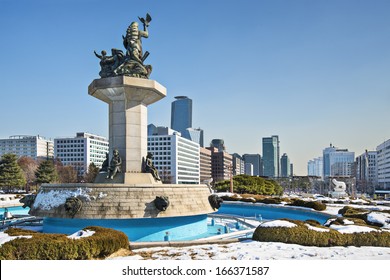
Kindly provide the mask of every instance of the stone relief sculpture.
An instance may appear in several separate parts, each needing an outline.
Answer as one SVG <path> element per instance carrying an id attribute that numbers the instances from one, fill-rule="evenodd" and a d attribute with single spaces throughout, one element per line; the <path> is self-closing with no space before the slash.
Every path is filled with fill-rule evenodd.
<path id="1" fill-rule="evenodd" d="M 79 198 L 75 197 L 70 197 L 68 198 L 67 198 L 65 203 L 64 206 L 66 212 L 73 218 L 76 214 L 78 212 L 79 212 L 82 207 L 82 202 Z"/>
<path id="2" fill-rule="evenodd" d="M 222 203 L 223 203 L 223 199 L 218 196 L 218 195 L 213 194 L 209 196 L 208 199 L 211 206 L 214 210 L 219 209 Z"/>
<path id="3" fill-rule="evenodd" d="M 157 210 L 158 209 L 160 211 L 166 211 L 170 204 L 169 199 L 167 196 L 156 196 L 155 201 L 154 199 L 154 204 Z"/>
<path id="4" fill-rule="evenodd" d="M 31 208 L 31 207 L 34 203 L 36 196 L 37 195 L 32 194 L 31 195 L 27 195 L 20 199 L 19 202 L 24 204 L 23 205 L 22 207 L 24 208 L 28 207 Z"/>
<path id="5" fill-rule="evenodd" d="M 149 54 L 148 50 L 143 54 L 142 43 L 142 38 L 148 38 L 149 34 L 147 29 L 152 19 L 148 13 L 145 18 L 139 18 L 139 19 L 143 25 L 143 30 L 139 30 L 139 26 L 137 22 L 132 22 L 127 29 L 125 36 L 122 36 L 123 40 L 123 44 L 127 52 L 124 55 L 123 51 L 115 48 L 111 49 L 111 55 L 107 55 L 107 51 L 103 50 L 100 55 L 94 51 L 96 57 L 100 59 L 101 70 L 99 74 L 101 78 L 118 76 L 123 75 L 128 76 L 148 79 L 152 70 L 152 66 L 143 64 Z"/>
<path id="6" fill-rule="evenodd" d="M 114 149 L 113 154 L 113 158 L 111 159 L 110 164 L 108 168 L 108 174 L 106 178 L 113 179 L 118 172 L 121 172 L 122 159 L 121 158 L 119 155 L 119 151 L 116 149 Z"/>
<path id="7" fill-rule="evenodd" d="M 143 159 L 143 163 L 142 172 L 145 173 L 151 173 L 152 175 L 156 181 L 161 181 L 161 179 L 159 176 L 159 174 L 157 169 L 154 165 L 152 161 L 153 157 L 153 154 L 149 152 L 148 153 L 146 159 Z"/>

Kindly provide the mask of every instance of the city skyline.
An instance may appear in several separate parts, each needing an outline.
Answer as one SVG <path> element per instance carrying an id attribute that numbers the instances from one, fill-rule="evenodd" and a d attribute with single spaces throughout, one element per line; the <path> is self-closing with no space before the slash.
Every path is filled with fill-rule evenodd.
<path id="1" fill-rule="evenodd" d="M 321 155 L 323 149 L 332 143 L 336 146 L 346 148 L 358 155 L 366 150 L 375 150 L 377 146 L 390 138 L 390 132 L 386 127 L 390 120 L 390 83 L 388 78 L 390 73 L 390 1 L 282 1 L 265 1 L 243 0 L 238 6 L 236 1 L 156 1 L 116 1 L 115 6 L 108 6 L 106 1 L 64 1 L 53 3 L 47 0 L 27 1 L 15 1 L 3 0 L 0 12 L 0 32 L 2 39 L 0 50 L 3 55 L 0 71 L 2 109 L 0 115 L 3 121 L 0 138 L 7 138 L 12 135 L 41 135 L 51 139 L 71 136 L 79 130 L 108 137 L 108 109 L 106 105 L 90 97 L 87 92 L 88 85 L 99 76 L 99 61 L 92 53 L 113 48 L 123 49 L 121 38 L 130 23 L 148 12 L 152 17 L 149 29 L 150 37 L 143 40 L 144 49 L 151 53 L 146 62 L 154 67 L 151 77 L 167 88 L 168 97 L 149 107 L 148 122 L 160 126 L 170 126 L 170 105 L 175 96 L 187 96 L 193 100 L 193 126 L 204 129 L 205 147 L 214 139 L 224 139 L 228 153 L 263 155 L 261 138 L 278 134 L 280 141 L 280 154 L 287 153 L 297 175 L 307 175 L 307 162 Z"/>

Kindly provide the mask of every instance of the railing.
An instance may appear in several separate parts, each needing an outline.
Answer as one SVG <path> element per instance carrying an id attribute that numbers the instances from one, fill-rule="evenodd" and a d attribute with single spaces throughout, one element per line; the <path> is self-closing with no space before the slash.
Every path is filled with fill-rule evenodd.
<path id="1" fill-rule="evenodd" d="M 0 231 L 4 231 L 6 229 L 10 227 L 17 226 L 25 226 L 30 225 L 28 226 L 42 225 L 43 218 L 33 216 L 15 215 L 13 219 L 5 219 L 1 220 L 0 229 Z"/>

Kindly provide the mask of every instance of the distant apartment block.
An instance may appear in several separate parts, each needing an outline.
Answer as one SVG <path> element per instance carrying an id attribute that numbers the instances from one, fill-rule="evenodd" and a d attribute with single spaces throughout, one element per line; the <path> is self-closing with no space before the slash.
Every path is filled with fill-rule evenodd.
<path id="1" fill-rule="evenodd" d="M 55 158 L 59 159 L 65 166 L 73 166 L 77 171 L 79 176 L 84 175 L 88 170 L 89 165 L 93 162 L 96 166 L 100 168 L 103 162 L 106 158 L 106 155 L 109 151 L 109 143 L 107 139 L 101 136 L 83 132 L 78 132 L 80 133 L 76 133 L 76 137 L 60 138 L 54 138 L 54 152 Z"/>
<path id="2" fill-rule="evenodd" d="M 323 178 L 323 159 L 322 157 L 318 157 L 311 160 L 309 161 L 307 167 L 308 176 L 314 176 Z"/>
<path id="3" fill-rule="evenodd" d="M 235 153 L 233 155 L 232 153 L 233 169 L 233 174 L 234 176 L 238 175 L 245 174 L 245 163 L 243 159 L 239 154 Z"/>
<path id="4" fill-rule="evenodd" d="M 54 158 L 54 142 L 45 138 L 41 136 L 34 136 L 18 135 L 16 136 L 12 136 L 7 139 L 0 139 L 0 157 L 5 154 L 11 153 L 16 155 L 19 157 L 24 157 L 22 156 L 30 157 L 36 160 L 39 159 Z"/>
<path id="5" fill-rule="evenodd" d="M 157 127 L 154 131 L 154 135 L 148 135 L 148 152 L 153 153 L 153 163 L 159 172 L 161 178 L 164 183 L 181 184 L 200 184 L 200 149 L 199 144 L 181 137 L 180 133 L 167 127 Z"/>
<path id="6" fill-rule="evenodd" d="M 203 183 L 211 183 L 212 181 L 212 172 L 211 155 L 211 151 L 203 147 L 200 147 L 200 182 Z"/>
<path id="7" fill-rule="evenodd" d="M 378 184 L 380 189 L 386 189 L 386 190 L 390 189 L 390 139 L 388 140 L 387 140 L 383 143 L 377 146 L 376 150 L 377 154 L 377 176 Z"/>
<path id="8" fill-rule="evenodd" d="M 213 182 L 216 183 L 216 182 L 230 179 L 230 176 L 232 176 L 232 166 L 233 162 L 232 161 L 233 157 L 229 154 L 228 153 L 223 151 L 219 151 L 218 148 L 214 147 L 208 147 L 207 150 L 208 148 L 211 152 L 212 156 L 212 172 Z"/>
<path id="9" fill-rule="evenodd" d="M 376 166 L 377 152 L 375 151 L 366 151 L 356 158 L 356 186 L 357 190 L 363 193 L 373 193 L 375 189 L 377 182 L 377 164 Z"/>

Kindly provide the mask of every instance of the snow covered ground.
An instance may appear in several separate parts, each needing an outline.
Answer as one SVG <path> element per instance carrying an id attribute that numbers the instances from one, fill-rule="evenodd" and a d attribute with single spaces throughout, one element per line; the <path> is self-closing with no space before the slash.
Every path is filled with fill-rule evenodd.
<path id="1" fill-rule="evenodd" d="M 271 242 L 259 242 L 252 240 L 220 245 L 213 244 L 174 248 L 170 247 L 163 247 L 133 250 L 132 255 L 109 258 L 112 260 L 139 260 L 143 259 L 164 260 L 302 260 L 313 260 L 317 259 L 336 260 L 390 260 L 390 248 L 374 247 L 328 247 L 324 248 L 300 246 L 300 245 Z M 335 215 L 346 204 L 329 204 L 325 212 Z M 355 207 L 364 207 L 373 210 L 390 209 L 389 207 L 384 206 L 352 205 Z M 17 203 L 17 200 L 7 199 L 0 201 L 0 206 L 5 207 Z M 376 214 L 371 218 L 380 221 L 390 217 L 382 215 Z M 5 234 L 0 234 L 0 244 L 9 240 L 9 237 Z M 355 226 L 349 225 L 348 230 L 352 231 Z"/>

